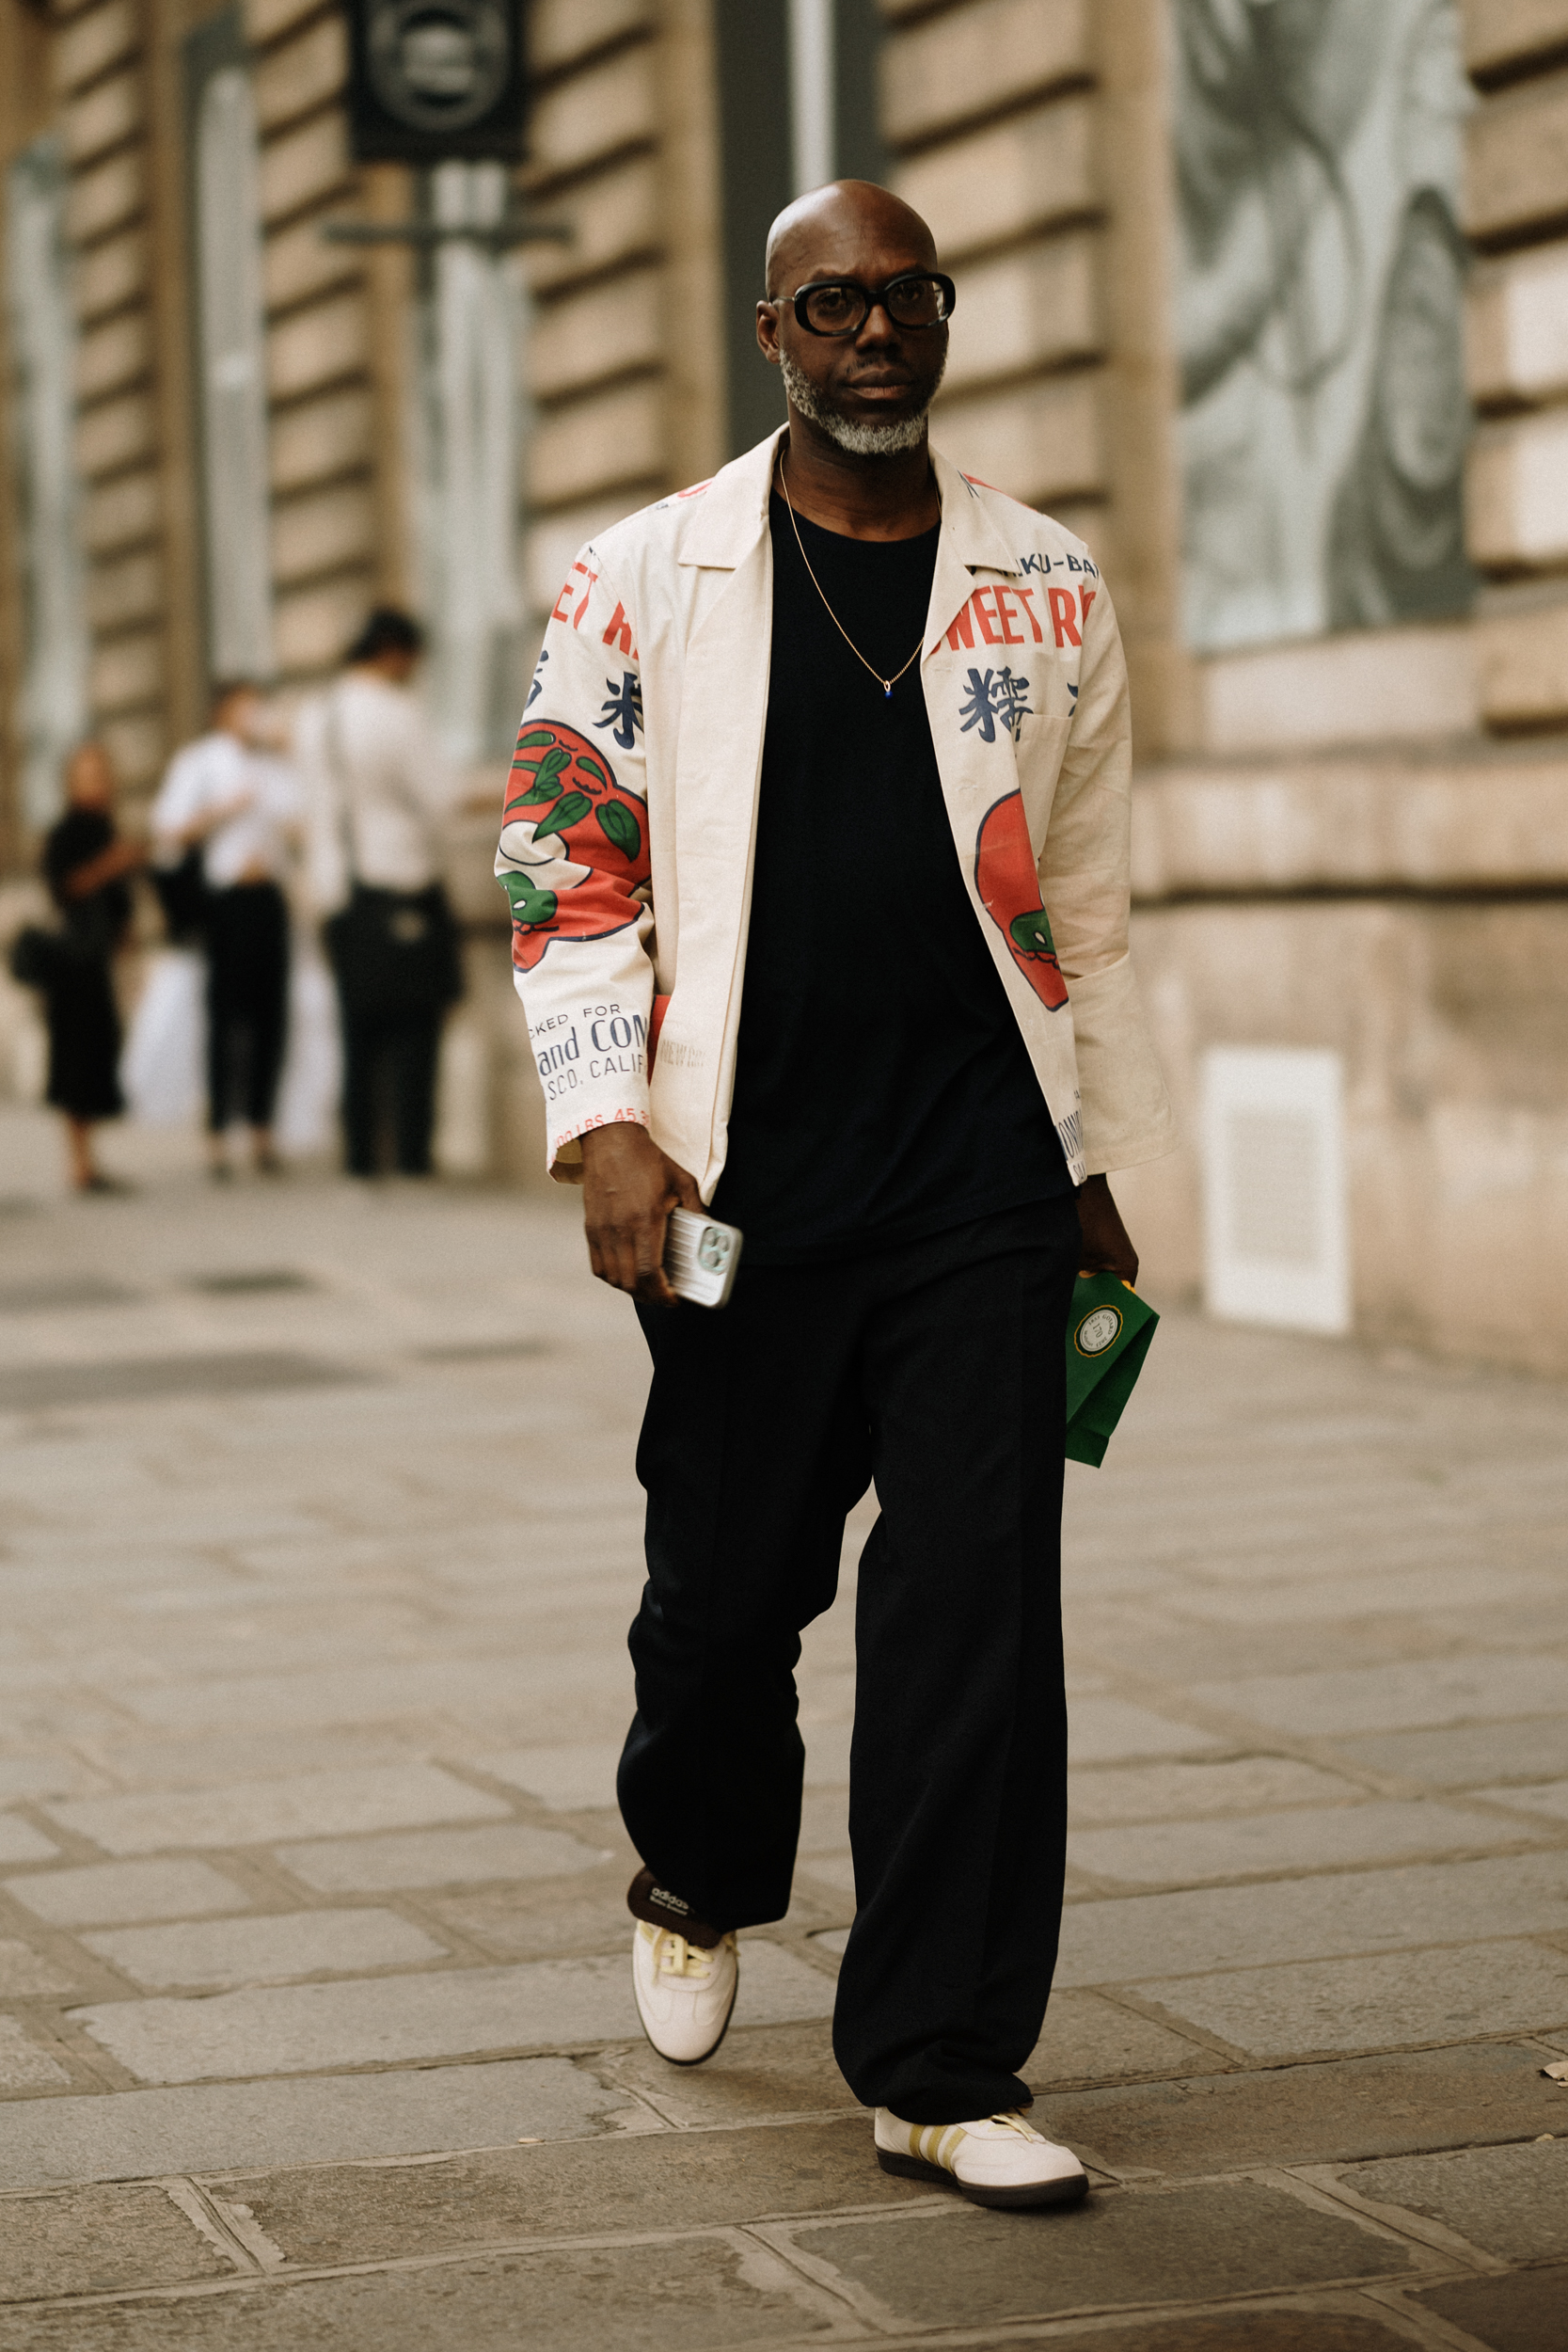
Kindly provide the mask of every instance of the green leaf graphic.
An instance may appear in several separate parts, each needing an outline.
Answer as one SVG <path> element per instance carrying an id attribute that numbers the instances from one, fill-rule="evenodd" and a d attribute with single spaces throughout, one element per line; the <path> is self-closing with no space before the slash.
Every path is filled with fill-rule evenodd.
<path id="1" fill-rule="evenodd" d="M 1025 954 L 1053 952 L 1053 941 L 1048 918 L 1042 909 L 1030 912 L 1014 919 L 1008 927 L 1011 940 Z"/>
<path id="2" fill-rule="evenodd" d="M 536 775 L 540 779 L 546 779 L 560 772 L 570 765 L 571 753 L 557 747 L 536 761 L 517 757 L 513 760 L 512 774 Z"/>
<path id="3" fill-rule="evenodd" d="M 501 879 L 515 921 L 525 928 L 532 928 L 550 921 L 556 914 L 558 901 L 556 893 L 539 889 L 526 874 L 509 874 Z"/>
<path id="4" fill-rule="evenodd" d="M 550 746 L 554 741 L 553 732 L 547 728 L 533 730 L 520 737 L 516 749 L 520 751 L 527 749 L 537 749 Z"/>
<path id="5" fill-rule="evenodd" d="M 610 780 L 601 767 L 587 755 L 579 753 L 577 761 L 578 771 L 580 776 L 585 774 L 593 779 L 598 787 L 608 788 Z"/>
<path id="6" fill-rule="evenodd" d="M 593 803 L 586 794 L 574 790 L 561 797 L 552 810 L 547 824 L 541 828 L 552 834 L 560 834 L 578 822 L 591 808 Z"/>
<path id="7" fill-rule="evenodd" d="M 514 804 L 517 806 L 537 805 L 559 798 L 562 790 L 562 785 L 553 777 L 542 773 L 527 792 L 521 795 Z"/>
<path id="8" fill-rule="evenodd" d="M 610 844 L 629 861 L 635 860 L 641 851 L 641 829 L 634 815 L 620 803 L 609 803 L 595 810 L 599 826 Z"/>

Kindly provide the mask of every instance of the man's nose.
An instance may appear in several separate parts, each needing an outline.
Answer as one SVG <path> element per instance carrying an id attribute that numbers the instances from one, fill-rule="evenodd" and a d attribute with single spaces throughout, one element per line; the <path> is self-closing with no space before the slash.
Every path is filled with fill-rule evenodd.
<path id="1" fill-rule="evenodd" d="M 899 331 L 882 301 L 876 301 L 872 306 L 856 338 L 857 348 L 864 347 L 868 344 L 879 347 L 897 341 Z"/>

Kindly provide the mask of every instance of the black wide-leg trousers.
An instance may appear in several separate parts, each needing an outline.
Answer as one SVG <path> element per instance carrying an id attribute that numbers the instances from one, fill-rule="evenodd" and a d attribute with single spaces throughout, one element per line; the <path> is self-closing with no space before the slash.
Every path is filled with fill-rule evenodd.
<path id="1" fill-rule="evenodd" d="M 647 1583 L 630 1638 L 638 1706 L 618 1772 L 621 1811 L 642 1860 L 699 1916 L 724 1930 L 778 1919 L 787 1908 L 799 1831 L 803 1761 L 794 1678 L 801 1629 L 833 1601 L 847 1513 L 874 1481 L 881 1512 L 860 1558 L 850 1820 L 857 1910 L 837 1988 L 834 2053 L 855 2094 L 917 2123 L 967 2120 L 1027 2101 L 1019 2074 L 1042 2024 L 1056 1953 L 1066 1836 L 1066 1728 L 1059 1594 L 1066 1326 L 1081 1243 L 1070 1195 L 843 1264 L 742 1268 L 727 1309 L 639 1310 L 655 1365 L 637 1463 L 647 1496 Z"/>
<path id="2" fill-rule="evenodd" d="M 209 1131 L 220 1136 L 240 1114 L 255 1129 L 271 1127 L 286 1042 L 289 967 L 288 909 L 284 895 L 276 883 L 265 881 L 213 890 L 206 901 Z"/>
<path id="3" fill-rule="evenodd" d="M 352 1174 L 368 1177 L 380 1173 L 388 1126 L 399 1173 L 421 1176 L 431 1173 L 440 1043 L 445 1016 L 444 1005 L 378 1011 L 343 1009 L 344 1076 L 342 1104 L 346 1166 Z"/>

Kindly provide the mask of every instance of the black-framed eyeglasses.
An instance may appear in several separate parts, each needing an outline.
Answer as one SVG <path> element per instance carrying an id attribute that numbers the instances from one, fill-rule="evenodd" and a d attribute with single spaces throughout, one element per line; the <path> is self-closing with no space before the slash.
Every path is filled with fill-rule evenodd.
<path id="1" fill-rule="evenodd" d="M 767 298 L 793 308 L 798 324 L 811 333 L 825 337 L 850 337 L 860 332 L 875 307 L 882 306 L 893 325 L 909 329 L 926 329 L 946 322 L 956 309 L 956 289 L 952 278 L 935 272 L 910 272 L 872 288 L 851 278 L 819 280 L 800 287 L 794 294 Z"/>

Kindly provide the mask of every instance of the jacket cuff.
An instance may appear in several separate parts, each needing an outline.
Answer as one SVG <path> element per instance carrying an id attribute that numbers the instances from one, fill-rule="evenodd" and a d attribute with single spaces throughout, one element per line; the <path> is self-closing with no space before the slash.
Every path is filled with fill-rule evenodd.
<path id="1" fill-rule="evenodd" d="M 1130 957 L 1126 956 L 1095 974 L 1069 976 L 1069 986 L 1078 1064 L 1085 1163 L 1091 1175 L 1141 1164 L 1174 1150 L 1179 1139 L 1162 1072 L 1138 995 Z"/>
<path id="2" fill-rule="evenodd" d="M 557 1182 L 578 1184 L 583 1182 L 583 1160 L 581 1137 L 590 1131 L 609 1125 L 629 1123 L 649 1127 L 650 1118 L 647 1106 L 629 1105 L 584 1117 L 569 1128 L 550 1136 L 546 1146 L 546 1172 Z"/>

